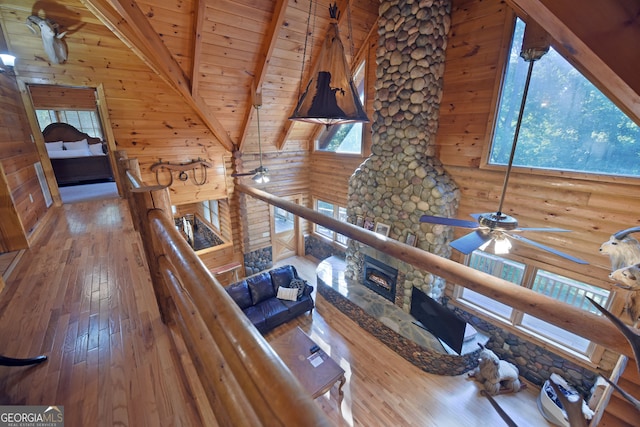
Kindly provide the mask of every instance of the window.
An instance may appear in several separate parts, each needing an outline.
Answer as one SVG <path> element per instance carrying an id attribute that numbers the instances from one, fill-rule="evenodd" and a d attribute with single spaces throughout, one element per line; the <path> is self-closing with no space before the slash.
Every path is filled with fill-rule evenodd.
<path id="1" fill-rule="evenodd" d="M 274 207 L 275 223 L 275 232 L 280 233 L 294 230 L 295 226 L 295 218 L 294 214 L 283 209 L 279 207 Z"/>
<path id="2" fill-rule="evenodd" d="M 362 150 L 363 123 L 347 123 L 349 124 L 335 125 L 326 127 L 319 135 L 316 141 L 316 150 L 329 152 L 344 153 L 361 154 Z M 365 73 L 365 63 L 363 62 L 356 71 L 354 77 L 354 83 L 358 91 L 360 101 L 364 103 Z"/>
<path id="3" fill-rule="evenodd" d="M 552 47 L 534 66 L 513 165 L 519 166 L 614 175 L 640 176 L 640 128 L 621 111 L 594 86 L 561 56 Z M 519 56 L 525 25 L 519 18 L 516 24 L 499 105 L 489 163 L 494 164 L 507 164 L 511 148 L 528 65 Z"/>
<path id="4" fill-rule="evenodd" d="M 346 222 L 347 220 L 347 213 L 346 208 L 320 200 L 316 200 L 315 205 L 315 210 L 323 214 L 341 221 Z M 340 244 L 346 246 L 347 242 L 347 237 L 333 231 L 316 223 L 314 227 L 315 232 Z"/>
<path id="5" fill-rule="evenodd" d="M 534 291 L 595 314 L 599 314 L 598 310 L 590 304 L 586 297 L 590 297 L 600 304 L 606 307 L 610 291 L 531 266 L 477 250 L 467 257 L 467 265 L 473 268 L 514 283 L 516 285 L 528 287 Z M 456 292 L 457 300 L 500 321 L 510 324 L 523 332 L 561 347 L 586 355 L 591 351 L 590 341 L 522 312 L 468 289 L 458 286 Z"/>
<path id="6" fill-rule="evenodd" d="M 218 200 L 211 200 L 202 202 L 203 210 L 203 214 L 204 218 L 218 230 L 220 230 L 219 207 Z"/>
<path id="7" fill-rule="evenodd" d="M 49 124 L 57 122 L 61 122 L 69 124 L 92 137 L 104 139 L 100 122 L 97 112 L 89 110 L 41 110 L 36 110 L 37 118 L 41 131 Z"/>

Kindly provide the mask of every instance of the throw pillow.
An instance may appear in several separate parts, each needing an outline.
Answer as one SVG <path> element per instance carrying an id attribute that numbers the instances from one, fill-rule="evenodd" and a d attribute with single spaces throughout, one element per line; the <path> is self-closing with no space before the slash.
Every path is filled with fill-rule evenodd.
<path id="1" fill-rule="evenodd" d="M 292 279 L 288 286 L 289 288 L 293 288 L 297 289 L 297 298 L 299 299 L 303 294 L 304 290 L 306 286 L 306 281 L 305 281 L 301 279 Z"/>
<path id="2" fill-rule="evenodd" d="M 278 288 L 277 297 L 278 299 L 282 299 L 292 301 L 296 301 L 297 299 L 297 289 L 295 288 L 286 288 L 282 286 Z"/>
<path id="3" fill-rule="evenodd" d="M 72 142 L 64 142 L 63 145 L 66 150 L 87 150 L 89 149 L 87 140 L 83 138 L 83 140 Z"/>

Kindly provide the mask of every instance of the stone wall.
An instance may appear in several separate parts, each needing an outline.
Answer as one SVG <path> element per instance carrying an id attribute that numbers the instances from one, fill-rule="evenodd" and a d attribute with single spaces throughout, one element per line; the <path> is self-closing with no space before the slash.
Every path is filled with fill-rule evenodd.
<path id="1" fill-rule="evenodd" d="M 372 133 L 372 154 L 355 172 L 350 179 L 347 210 L 349 221 L 355 224 L 357 216 L 369 217 L 391 226 L 389 237 L 404 242 L 409 232 L 417 235 L 417 247 L 448 258 L 451 250 L 448 244 L 452 237 L 452 229 L 418 222 L 421 215 L 455 216 L 459 201 L 459 191 L 436 156 L 435 142 L 442 92 L 446 39 L 450 24 L 450 0 L 382 0 L 380 7 L 379 34 Z M 416 286 L 435 298 L 443 296 L 445 281 L 427 272 L 403 263 L 398 268 L 405 278 L 404 283 L 398 283 L 399 305 L 408 312 L 412 287 Z M 347 277 L 355 280 L 361 276 L 364 247 L 350 240 L 347 252 Z"/>
<path id="2" fill-rule="evenodd" d="M 244 255 L 244 259 L 245 275 L 248 276 L 270 269 L 273 265 L 272 251 L 272 247 L 270 246 L 245 254 Z"/>

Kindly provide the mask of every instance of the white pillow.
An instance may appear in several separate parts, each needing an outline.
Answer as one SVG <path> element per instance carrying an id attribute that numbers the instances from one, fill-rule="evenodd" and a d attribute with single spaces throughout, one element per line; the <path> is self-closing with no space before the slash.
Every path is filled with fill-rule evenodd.
<path id="1" fill-rule="evenodd" d="M 298 289 L 294 288 L 286 288 L 281 286 L 278 288 L 277 297 L 278 299 L 282 299 L 286 300 L 295 301 L 297 300 Z"/>
<path id="2" fill-rule="evenodd" d="M 84 139 L 79 141 L 73 142 L 64 142 L 64 148 L 67 150 L 77 150 L 84 149 L 88 150 L 88 143 L 86 139 Z"/>
<path id="3" fill-rule="evenodd" d="M 78 150 L 65 150 L 49 152 L 49 158 L 69 158 L 88 157 L 92 156 L 88 149 L 82 149 Z"/>
<path id="4" fill-rule="evenodd" d="M 57 141 L 55 142 L 45 142 L 45 146 L 48 153 L 54 151 L 62 151 L 63 149 L 63 142 L 61 141 Z"/>
<path id="5" fill-rule="evenodd" d="M 94 144 L 89 144 L 88 146 L 90 151 L 93 156 L 97 156 L 106 155 L 103 151 L 103 147 L 102 143 L 98 143 Z"/>

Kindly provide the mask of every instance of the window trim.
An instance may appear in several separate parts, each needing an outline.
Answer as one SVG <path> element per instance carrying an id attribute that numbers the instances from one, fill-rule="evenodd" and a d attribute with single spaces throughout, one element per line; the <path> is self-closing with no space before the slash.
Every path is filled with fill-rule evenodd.
<path id="1" fill-rule="evenodd" d="M 331 231 L 333 237 L 330 237 L 317 231 L 318 224 L 313 222 L 312 233 L 313 235 L 326 241 L 339 246 L 341 248 L 345 249 L 348 243 L 348 239 L 344 244 L 339 241 L 338 238 L 339 233 L 335 231 Z M 318 202 L 321 202 L 333 205 L 333 215 L 331 218 L 338 220 L 339 218 L 339 209 L 341 208 L 345 210 L 345 213 L 347 208 L 336 203 L 314 197 L 313 200 L 313 210 L 319 213 L 318 206 Z M 346 240 L 349 238 L 345 236 Z"/>
<path id="2" fill-rule="evenodd" d="M 492 98 L 490 110 L 492 113 L 489 119 L 487 130 L 480 160 L 479 169 L 494 171 L 505 171 L 508 167 L 504 165 L 489 164 L 489 160 L 495 133 L 499 107 L 507 71 L 509 54 L 514 34 L 517 18 L 524 19 L 511 10 L 511 17 L 505 20 L 505 25 L 501 47 L 501 52 L 497 66 L 501 70 L 496 79 L 496 86 Z M 512 167 L 515 173 L 521 173 L 527 175 L 574 179 L 583 181 L 615 183 L 638 185 L 640 177 L 591 173 L 521 166 L 513 165 Z M 583 71 L 583 69 L 567 58 L 565 50 L 558 47 L 555 51 L 572 64 L 578 72 L 591 81 Z M 600 89 L 597 82 L 591 82 Z"/>
<path id="3" fill-rule="evenodd" d="M 520 324 L 525 312 L 512 307 L 509 317 L 497 314 L 469 300 L 463 298 L 463 293 L 466 288 L 462 285 L 454 284 L 452 293 L 451 304 L 469 312 L 487 322 L 497 325 L 513 334 L 544 348 L 552 348 L 556 352 L 589 368 L 595 368 L 600 361 L 605 348 L 591 341 L 584 352 L 565 346 L 560 342 L 553 338 L 546 336 L 541 332 Z M 583 282 L 610 292 L 606 306 L 611 307 L 616 303 L 617 295 L 608 283 L 595 283 L 591 277 L 587 283 L 586 278 L 566 270 L 559 271 L 555 266 L 545 264 L 541 265 L 530 260 L 517 257 L 500 255 L 499 257 L 510 261 L 514 261 L 524 265 L 524 270 L 521 285 L 514 284 L 514 286 L 521 286 L 531 289 L 538 271 L 542 270 L 571 279 Z M 462 257 L 461 263 L 468 266 L 471 254 Z"/>

